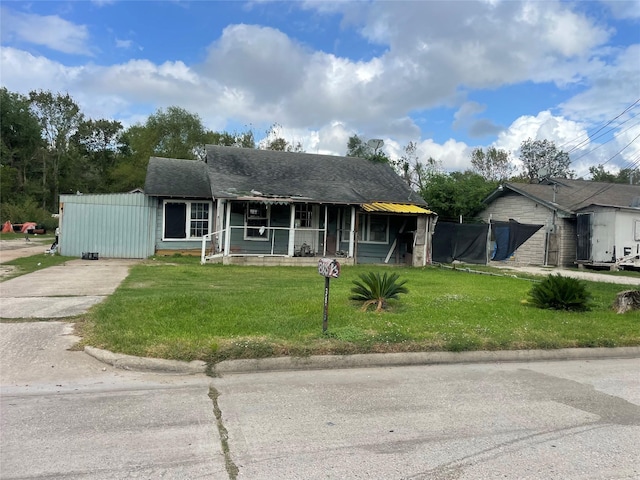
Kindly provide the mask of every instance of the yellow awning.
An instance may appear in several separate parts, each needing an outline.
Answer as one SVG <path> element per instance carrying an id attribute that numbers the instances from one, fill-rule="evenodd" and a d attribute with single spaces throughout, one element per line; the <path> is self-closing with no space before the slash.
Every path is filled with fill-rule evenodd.
<path id="1" fill-rule="evenodd" d="M 362 207 L 366 212 L 384 212 L 408 214 L 432 214 L 433 212 L 424 208 L 414 205 L 379 202 L 375 202 L 373 203 L 363 204 Z"/>

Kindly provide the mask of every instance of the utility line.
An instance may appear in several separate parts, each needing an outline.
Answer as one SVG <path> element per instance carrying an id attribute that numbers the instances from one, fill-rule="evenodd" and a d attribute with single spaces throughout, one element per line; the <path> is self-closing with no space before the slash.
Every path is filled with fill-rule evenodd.
<path id="1" fill-rule="evenodd" d="M 579 160 L 584 157 L 594 152 L 611 141 L 613 140 L 613 138 L 608 140 L 607 141 L 597 145 L 597 146 L 575 158 L 574 157 L 571 162 Z M 619 132 L 621 134 L 639 125 L 639 123 L 637 123 L 627 127 L 627 128 Z M 614 130 L 612 128 L 612 130 L 611 130 L 605 133 L 609 133 Z"/>
<path id="2" fill-rule="evenodd" d="M 567 153 L 569 153 L 577 148 L 584 143 L 590 140 L 593 135 L 595 135 L 608 126 L 638 104 L 640 102 L 640 98 L 639 98 L 626 108 L 619 114 L 610 120 L 598 129 L 592 134 L 586 133 L 575 138 L 567 142 L 560 146 L 561 148 L 579 139 L 586 134 L 587 138 L 579 143 L 568 151 Z"/>
<path id="3" fill-rule="evenodd" d="M 624 147 L 608 159 L 608 160 L 601 164 L 602 165 L 604 165 L 610 161 L 622 152 L 632 144 L 639 138 L 640 138 L 640 133 L 635 137 Z"/>

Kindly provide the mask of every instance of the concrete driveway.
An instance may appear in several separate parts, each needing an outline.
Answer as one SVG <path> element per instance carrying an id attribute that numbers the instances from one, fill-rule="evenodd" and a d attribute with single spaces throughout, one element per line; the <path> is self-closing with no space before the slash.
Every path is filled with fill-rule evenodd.
<path id="1" fill-rule="evenodd" d="M 92 306 L 102 301 L 118 287 L 128 274 L 130 267 L 139 261 L 124 259 L 105 259 L 103 260 L 73 260 L 61 265 L 48 268 L 8 280 L 0 284 L 0 296 L 2 303 L 0 318 L 62 318 L 75 316 L 84 313 Z"/>

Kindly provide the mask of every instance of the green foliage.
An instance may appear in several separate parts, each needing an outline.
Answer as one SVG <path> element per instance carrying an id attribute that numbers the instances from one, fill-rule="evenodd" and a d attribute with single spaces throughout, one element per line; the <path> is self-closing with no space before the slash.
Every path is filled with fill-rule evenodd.
<path id="1" fill-rule="evenodd" d="M 460 214 L 466 219 L 474 217 L 484 209 L 483 201 L 497 186 L 497 182 L 486 181 L 481 175 L 469 171 L 464 172 L 440 173 L 431 174 L 424 180 L 424 184 L 420 191 L 421 196 L 427 201 L 429 208 L 438 213 L 440 219 L 444 221 L 458 221 Z"/>
<path id="2" fill-rule="evenodd" d="M 208 131 L 205 137 L 206 144 L 244 148 L 256 148 L 255 137 L 253 132 L 250 128 L 243 132 L 235 132 L 231 133 L 226 131 L 220 132 L 214 132 Z"/>
<path id="3" fill-rule="evenodd" d="M 34 255 L 29 257 L 23 257 L 3 263 L 6 265 L 16 267 L 16 271 L 7 275 L 0 277 L 0 281 L 4 281 L 17 276 L 23 275 L 44 269 L 50 267 L 63 264 L 68 261 L 72 260 L 75 258 L 65 256 L 45 254 Z M 52 240 L 53 236 L 48 239 Z"/>
<path id="4" fill-rule="evenodd" d="M 354 280 L 353 282 L 356 286 L 351 289 L 352 295 L 350 299 L 364 302 L 362 307 L 363 311 L 367 310 L 369 306 L 376 305 L 376 311 L 379 312 L 386 307 L 387 301 L 391 299 L 398 299 L 398 295 L 404 293 L 408 293 L 408 289 L 404 286 L 406 280 L 398 282 L 399 275 L 396 273 L 389 275 L 386 272 L 382 275 L 372 272 L 359 275 L 360 280 Z"/>
<path id="5" fill-rule="evenodd" d="M 148 118 L 145 124 L 145 128 L 151 140 L 152 154 L 158 156 L 170 158 L 203 160 L 205 155 L 205 143 L 206 131 L 199 116 L 179 107 L 171 106 L 164 110 L 160 109 Z"/>
<path id="6" fill-rule="evenodd" d="M 280 124 L 274 123 L 266 133 L 266 138 L 261 143 L 260 149 L 288 152 L 304 153 L 304 148 L 300 142 L 290 142 L 285 139 L 282 132 L 283 128 Z"/>
<path id="7" fill-rule="evenodd" d="M 1 87 L 0 95 L 0 202 L 16 201 L 22 196 L 32 190 L 37 181 L 42 184 L 41 162 L 36 156 L 44 144 L 41 134 L 41 129 L 38 119 L 31 111 L 29 98 L 16 93 L 9 92 L 6 88 Z M 38 188 L 38 193 L 42 193 L 42 189 Z"/>
<path id="8" fill-rule="evenodd" d="M 61 178 L 68 178 L 73 176 L 68 170 L 73 163 L 74 154 L 71 139 L 85 118 L 78 105 L 69 94 L 54 94 L 49 91 L 30 91 L 31 110 L 39 121 L 46 144 L 46 148 L 41 152 L 42 166 L 43 197 L 42 207 L 53 211 L 57 209 L 58 196 L 61 192 Z M 70 193 L 66 191 L 62 193 Z"/>
<path id="9" fill-rule="evenodd" d="M 16 202 L 3 202 L 0 206 L 0 219 L 1 223 L 8 221 L 16 223 L 34 222 L 43 226 L 49 231 L 54 230 L 58 224 L 58 219 L 53 218 L 49 212 L 39 207 L 35 200 L 29 198 Z"/>
<path id="10" fill-rule="evenodd" d="M 132 266 L 129 276 L 116 291 L 75 324 L 82 332 L 83 344 L 134 355 L 190 360 L 199 359 L 213 362 L 229 358 L 258 358 L 266 355 L 285 356 L 425 351 L 510 350 L 545 348 L 640 346 L 639 312 L 619 316 L 610 306 L 621 287 L 611 283 L 593 284 L 592 310 L 578 313 L 534 308 L 521 304 L 531 287 L 530 279 L 479 275 L 458 270 L 399 267 L 392 269 L 411 283 L 411 295 L 405 295 L 391 314 L 375 315 L 355 309 L 350 300 L 352 281 L 372 268 L 365 265 L 343 266 L 340 279 L 332 280 L 329 310 L 329 331 L 321 334 L 323 282 L 313 267 L 256 267 L 221 265 L 200 265 L 198 257 L 158 257 Z"/>
<path id="11" fill-rule="evenodd" d="M 571 178 L 575 173 L 569 169 L 571 162 L 568 153 L 558 149 L 553 141 L 546 140 L 533 140 L 530 138 L 522 142 L 520 149 L 520 160 L 522 161 L 525 177 L 532 181 L 542 176 L 547 177 Z"/>
<path id="12" fill-rule="evenodd" d="M 471 154 L 471 163 L 475 172 L 483 176 L 488 181 L 501 181 L 509 177 L 515 168 L 511 161 L 509 152 L 494 147 L 490 147 L 485 151 L 481 148 L 474 149 Z"/>
<path id="13" fill-rule="evenodd" d="M 355 157 L 364 158 L 377 163 L 390 163 L 390 159 L 381 149 L 384 143 L 382 140 L 374 139 L 366 141 L 361 137 L 356 134 L 352 136 L 348 139 L 346 157 Z"/>
<path id="14" fill-rule="evenodd" d="M 559 310 L 578 311 L 589 310 L 589 302 L 591 297 L 586 288 L 586 284 L 578 279 L 558 275 L 550 275 L 540 282 L 532 287 L 529 295 L 534 305 L 539 308 Z"/>
<path id="15" fill-rule="evenodd" d="M 624 168 L 617 173 L 610 172 L 604 169 L 603 165 L 599 164 L 597 167 L 593 166 L 589 166 L 589 172 L 592 176 L 592 180 L 598 182 L 616 183 L 625 184 L 633 184 L 637 185 L 640 184 L 640 173 L 638 169 Z"/>

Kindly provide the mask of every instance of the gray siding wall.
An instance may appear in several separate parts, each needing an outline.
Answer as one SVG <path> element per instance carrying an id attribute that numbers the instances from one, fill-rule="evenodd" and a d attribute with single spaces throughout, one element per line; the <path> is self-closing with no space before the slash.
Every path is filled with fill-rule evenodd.
<path id="1" fill-rule="evenodd" d="M 202 245 L 202 239 L 188 240 L 179 240 L 163 241 L 163 204 L 164 198 L 153 197 L 151 201 L 155 203 L 155 250 L 187 250 L 200 249 Z M 211 216 L 212 220 L 215 219 L 215 203 L 213 203 Z M 205 199 L 197 199 L 199 201 L 207 202 L 211 200 Z M 196 200 L 196 199 L 187 199 L 188 200 Z"/>
<path id="2" fill-rule="evenodd" d="M 521 223 L 536 224 L 541 224 L 545 226 L 537 232 L 526 242 L 518 248 L 512 258 L 505 261 L 519 265 L 544 265 L 545 259 L 545 249 L 547 228 L 553 223 L 553 212 L 544 206 L 516 193 L 508 192 L 491 203 L 480 215 L 483 220 L 488 222 L 490 218 L 497 221 L 506 221 L 513 219 Z M 562 265 L 572 265 L 575 261 L 575 222 L 570 219 L 556 218 L 556 249 L 550 250 L 549 265 L 558 262 Z"/>
<path id="3" fill-rule="evenodd" d="M 83 252 L 96 252 L 100 257 L 113 258 L 145 258 L 154 254 L 155 203 L 142 193 L 127 194 L 81 195 L 61 195 L 60 200 L 62 216 L 60 226 L 59 251 L 61 255 L 81 257 Z"/>
<path id="4" fill-rule="evenodd" d="M 399 216 L 389 215 L 389 239 L 387 243 L 372 243 L 358 242 L 356 248 L 356 263 L 361 264 L 383 264 L 395 239 L 398 235 L 402 224 L 405 219 Z M 406 245 L 399 241 L 396 245 L 395 249 L 389 260 L 389 264 L 396 264 L 394 263 L 404 264 L 407 252 Z M 343 251 L 348 251 L 348 242 L 343 241 L 340 246 Z M 405 231 L 409 230 L 405 226 Z"/>

